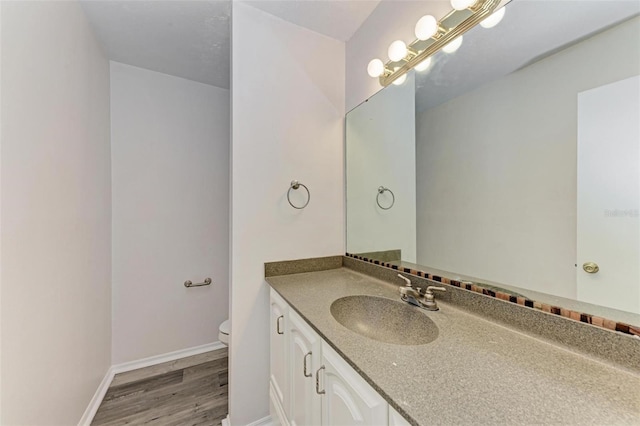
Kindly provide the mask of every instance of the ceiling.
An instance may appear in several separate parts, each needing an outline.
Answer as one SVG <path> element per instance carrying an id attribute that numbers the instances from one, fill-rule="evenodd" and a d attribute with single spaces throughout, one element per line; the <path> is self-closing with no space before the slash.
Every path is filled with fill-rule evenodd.
<path id="1" fill-rule="evenodd" d="M 277 17 L 340 41 L 348 41 L 381 1 L 379 0 L 258 0 L 245 0 L 243 2 Z"/>
<path id="2" fill-rule="evenodd" d="M 417 75 L 417 107 L 419 111 L 435 106 L 512 72 L 565 46 L 610 26 L 640 12 L 640 3 L 636 0 L 573 0 L 555 1 L 533 0 L 514 0 L 508 5 L 504 21 L 491 30 L 476 28 L 467 33 L 462 47 L 453 55 L 438 53 L 429 72 Z M 98 39 L 110 60 L 116 61 L 228 89 L 230 85 L 230 22 L 231 0 L 82 0 L 81 3 Z M 379 0 L 246 0 L 245 3 L 290 22 L 341 41 L 348 41 L 381 1 Z M 384 0 L 396 1 L 398 7 L 402 7 L 402 0 Z"/>
<path id="3" fill-rule="evenodd" d="M 636 0 L 574 0 L 554 1 L 532 0 L 514 0 L 506 6 L 506 12 L 502 22 L 492 29 L 476 27 L 464 35 L 464 42 L 457 52 L 450 54 L 440 52 L 435 55 L 430 69 L 424 73 L 416 73 L 416 110 L 423 111 L 436 106 L 517 70 L 640 13 L 640 3 Z"/>
<path id="4" fill-rule="evenodd" d="M 230 22 L 231 0 L 107 0 L 80 0 L 97 38 L 103 47 L 109 59 L 115 61 L 228 89 L 230 85 Z M 287 21 L 344 42 L 349 39 L 377 6 L 381 0 L 252 0 L 245 3 Z"/>
<path id="5" fill-rule="evenodd" d="M 176 76 L 227 89 L 230 87 L 230 1 L 195 0 L 165 1 L 131 0 L 127 1 L 115 0 L 82 0 L 81 3 L 97 38 L 102 45 L 109 59 L 119 62 Z"/>

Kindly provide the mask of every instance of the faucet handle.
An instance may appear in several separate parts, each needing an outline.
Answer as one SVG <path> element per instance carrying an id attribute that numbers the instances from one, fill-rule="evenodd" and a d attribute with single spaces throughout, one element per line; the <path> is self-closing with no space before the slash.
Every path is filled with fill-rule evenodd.
<path id="1" fill-rule="evenodd" d="M 425 290 L 424 298 L 420 302 L 421 306 L 426 309 L 431 311 L 435 311 L 440 310 L 435 300 L 435 295 L 433 294 L 433 290 L 442 291 L 446 291 L 445 287 L 429 286 Z"/>
<path id="2" fill-rule="evenodd" d="M 419 297 L 419 293 L 413 288 L 412 287 L 402 286 L 404 287 L 400 287 L 399 290 L 400 294 L 404 296 L 408 296 L 415 297 L 413 298 Z"/>
<path id="3" fill-rule="evenodd" d="M 401 274 L 397 274 L 397 276 L 405 281 L 407 287 L 411 287 L 412 286 L 411 282 L 412 281 Z"/>

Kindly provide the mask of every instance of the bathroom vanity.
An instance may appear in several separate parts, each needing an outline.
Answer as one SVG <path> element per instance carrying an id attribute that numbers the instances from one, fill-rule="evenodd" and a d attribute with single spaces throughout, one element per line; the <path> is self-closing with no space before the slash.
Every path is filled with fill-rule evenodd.
<path id="1" fill-rule="evenodd" d="M 271 288 L 271 396 L 273 417 L 286 425 L 414 425 L 557 424 L 640 425 L 640 224 L 640 156 L 640 134 L 636 120 L 640 111 L 640 11 L 634 2 L 531 2 L 514 0 L 505 7 L 501 24 L 492 29 L 475 27 L 466 32 L 460 50 L 435 52 L 425 67 L 417 67 L 348 113 L 345 120 L 346 256 L 265 264 L 265 277 Z M 428 311 L 404 302 L 417 294 L 404 281 L 415 287 L 442 286 L 447 290 L 435 294 L 439 311 Z M 545 22 L 544 31 L 532 23 Z"/>
<path id="2" fill-rule="evenodd" d="M 394 270 L 347 257 L 334 257 L 320 263 L 316 260 L 267 264 L 265 278 L 271 286 L 271 390 L 272 415 L 283 424 L 314 425 L 532 424 L 537 423 L 576 424 L 639 424 L 640 417 L 640 339 L 565 319 L 559 320 L 570 323 L 559 340 L 572 341 L 577 333 L 587 347 L 603 344 L 600 333 L 608 333 L 614 340 L 605 344 L 614 345 L 625 361 L 613 361 L 604 353 L 589 353 L 582 348 L 558 343 L 536 333 L 535 326 L 525 331 L 509 313 L 513 304 L 447 285 L 445 293 L 436 295 L 441 310 L 430 312 L 401 301 L 399 289 L 404 283 Z M 494 311 L 502 311 L 503 321 L 493 321 L 474 314 L 464 307 L 464 296 L 495 304 Z M 380 309 L 368 316 L 349 304 L 359 300 L 368 305 L 366 310 Z M 523 307 L 514 307 L 521 310 L 521 319 L 531 313 L 548 317 L 556 316 Z M 417 287 L 435 283 L 416 277 L 409 277 Z M 430 328 L 425 335 L 415 331 L 414 327 Z M 418 321 L 415 315 L 427 317 L 427 321 Z M 584 327 L 581 335 L 572 326 Z"/>

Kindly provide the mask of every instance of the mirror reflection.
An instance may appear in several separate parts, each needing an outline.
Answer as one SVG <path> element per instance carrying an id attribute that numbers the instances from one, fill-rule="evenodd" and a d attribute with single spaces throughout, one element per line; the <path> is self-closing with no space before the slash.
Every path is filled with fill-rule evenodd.
<path id="1" fill-rule="evenodd" d="M 465 34 L 462 46 L 454 53 L 438 52 L 427 70 L 410 74 L 403 85 L 390 85 L 347 115 L 347 252 L 456 279 L 470 281 L 538 301 L 637 325 L 640 321 L 640 19 L 638 1 L 576 1 L 548 2 L 515 0 L 508 4 L 502 23 L 491 29 L 478 27 Z"/>

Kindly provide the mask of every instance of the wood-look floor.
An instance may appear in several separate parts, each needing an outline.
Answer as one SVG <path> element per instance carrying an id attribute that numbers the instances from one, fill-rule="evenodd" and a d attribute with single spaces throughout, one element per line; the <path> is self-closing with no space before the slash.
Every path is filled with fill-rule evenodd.
<path id="1" fill-rule="evenodd" d="M 94 418 L 92 425 L 100 426 L 129 425 L 162 425 L 173 426 L 220 425 L 228 412 L 228 357 L 226 348 L 117 375 L 112 382 Z"/>

